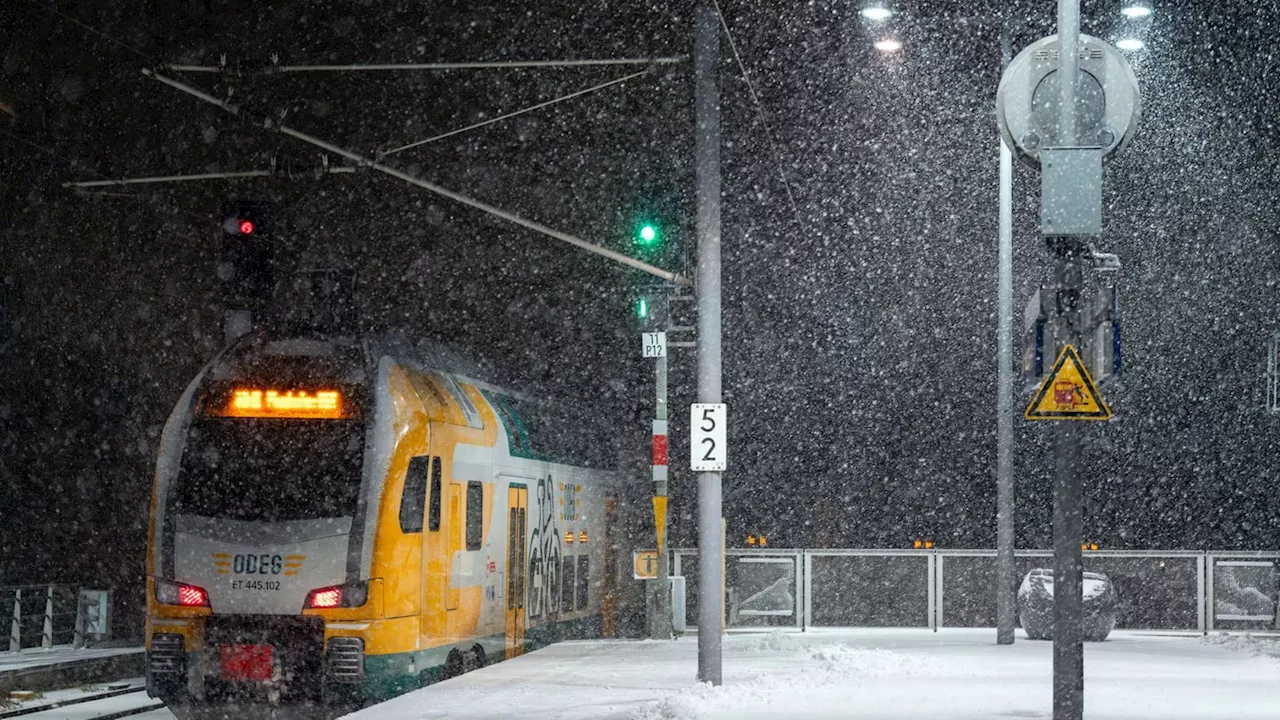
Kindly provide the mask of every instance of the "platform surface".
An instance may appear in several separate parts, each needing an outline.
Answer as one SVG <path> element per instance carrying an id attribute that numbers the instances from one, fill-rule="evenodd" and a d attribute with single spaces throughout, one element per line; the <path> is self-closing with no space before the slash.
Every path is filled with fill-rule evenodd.
<path id="1" fill-rule="evenodd" d="M 716 687 L 695 683 L 697 640 L 690 635 L 675 641 L 577 641 L 561 643 L 431 686 L 347 716 L 364 720 L 419 720 L 429 718 L 624 718 L 640 720 L 691 718 L 859 718 L 965 720 L 1051 717 L 1051 643 L 1026 640 L 1020 633 L 1014 646 L 996 646 L 994 630 L 945 629 L 940 631 L 894 630 L 822 630 L 803 633 L 733 634 L 724 637 L 724 686 Z M 1267 654 L 1274 651 L 1274 639 L 1215 636 L 1176 636 L 1115 632 L 1107 642 L 1086 644 L 1086 718 L 1097 720 L 1229 720 L 1276 718 L 1280 707 L 1280 662 Z"/>
<path id="2" fill-rule="evenodd" d="M 31 648 L 16 652 L 0 652 L 0 673 L 35 668 L 43 666 L 94 660 L 123 655 L 140 654 L 144 652 L 143 647 L 99 647 L 75 649 L 69 645 L 47 648 Z"/>

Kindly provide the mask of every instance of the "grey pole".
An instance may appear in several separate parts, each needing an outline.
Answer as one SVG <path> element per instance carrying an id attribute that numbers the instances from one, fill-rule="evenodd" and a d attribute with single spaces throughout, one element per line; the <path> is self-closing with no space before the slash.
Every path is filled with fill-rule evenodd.
<path id="1" fill-rule="evenodd" d="M 1080 451 L 1080 433 L 1077 422 L 1055 422 L 1056 457 L 1053 490 L 1053 529 L 1054 561 L 1053 720 L 1081 720 L 1083 713 L 1083 674 L 1082 583 L 1083 561 L 1081 544 L 1083 539 L 1082 491 L 1078 470 Z M 1082 257 L 1083 245 L 1077 237 L 1048 238 L 1055 255 L 1057 294 L 1057 335 L 1065 343 L 1077 344 L 1080 334 L 1080 293 L 1082 285 Z"/>
<path id="2" fill-rule="evenodd" d="M 1076 82 L 1079 72 L 1079 29 L 1080 23 L 1079 0 L 1059 0 L 1057 21 L 1060 46 L 1060 106 L 1062 110 L 1059 115 L 1061 126 L 1057 144 L 1066 147 L 1077 145 L 1075 109 Z"/>
<path id="3" fill-rule="evenodd" d="M 670 571 L 665 530 L 657 543 L 658 557 L 657 580 L 650 585 L 654 588 L 653 611 L 650 635 L 651 639 L 670 639 L 672 635 L 672 620 L 670 606 Z M 655 424 L 654 433 L 656 438 L 660 427 L 665 441 L 668 436 L 666 426 L 668 419 L 667 397 L 668 375 L 668 359 L 666 355 L 656 359 L 655 381 L 656 389 Z M 668 497 L 668 483 L 669 465 L 654 464 L 655 497 Z M 664 517 L 655 517 L 656 525 L 666 529 L 666 505 L 662 505 L 660 510 L 655 502 L 655 512 L 661 512 Z"/>
<path id="4" fill-rule="evenodd" d="M 696 283 L 698 299 L 697 374 L 699 403 L 720 403 L 722 399 L 721 375 L 720 136 L 720 105 L 717 76 L 719 49 L 719 28 L 715 10 L 708 3 L 699 3 L 696 10 L 694 61 L 696 133 L 695 137 L 698 262 Z M 700 472 L 698 477 L 699 521 L 699 574 L 698 681 L 722 685 L 723 579 L 722 477 L 720 472 Z"/>
<path id="5" fill-rule="evenodd" d="M 1082 492 L 1077 471 L 1080 452 L 1080 437 L 1075 421 L 1055 423 L 1056 458 L 1053 490 L 1054 584 L 1053 720 L 1080 720 L 1083 716 L 1082 573 Z M 1082 243 L 1077 237 L 1048 237 L 1048 241 L 1055 258 L 1057 329 L 1055 333 L 1062 343 L 1078 344 L 1081 329 L 1079 300 L 1082 283 Z M 1066 147 L 1076 147 L 1076 84 L 1079 62 L 1079 0 L 1058 0 L 1058 32 L 1060 44 L 1060 130 L 1056 144 Z"/>
<path id="6" fill-rule="evenodd" d="M 1012 152 L 1001 139 L 999 181 L 998 316 L 997 500 L 997 644 L 1014 644 L 1015 598 L 1016 575 L 1014 551 L 1014 485 L 1012 475 L 1013 448 L 1012 365 Z M 1010 40 L 1007 26 L 1001 25 L 1002 68 L 1006 68 L 1011 60 Z"/>

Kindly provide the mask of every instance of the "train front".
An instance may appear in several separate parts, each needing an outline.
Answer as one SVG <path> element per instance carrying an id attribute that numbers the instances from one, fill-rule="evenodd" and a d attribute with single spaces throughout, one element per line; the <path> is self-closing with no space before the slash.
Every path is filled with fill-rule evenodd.
<path id="1" fill-rule="evenodd" d="M 358 638 L 334 637 L 325 627 L 370 618 L 374 610 L 367 579 L 361 579 L 361 496 L 370 403 L 363 356 L 355 346 L 316 340 L 267 341 L 255 338 L 221 355 L 193 381 L 166 424 L 157 464 L 148 557 L 147 691 L 170 703 L 215 701 L 230 697 L 248 697 L 273 702 L 341 698 L 345 689 L 358 687 L 363 669 L 363 649 Z"/>

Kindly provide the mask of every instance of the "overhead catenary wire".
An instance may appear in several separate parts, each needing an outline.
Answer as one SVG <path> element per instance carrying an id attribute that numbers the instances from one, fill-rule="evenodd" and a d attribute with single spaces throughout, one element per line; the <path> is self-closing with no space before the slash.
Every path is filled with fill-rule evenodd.
<path id="1" fill-rule="evenodd" d="M 72 181 L 63 183 L 63 187 L 74 188 L 88 188 L 171 182 L 177 182 L 197 180 L 230 179 L 262 177 L 271 176 L 271 171 L 240 171 L 238 172 L 208 173 L 189 175 L 177 175 L 111 179 L 91 181 Z"/>
<path id="2" fill-rule="evenodd" d="M 640 71 L 534 105 L 467 126 L 450 131 L 380 153 L 378 157 L 383 157 L 483 127 L 530 112 L 538 110 L 628 81 L 649 73 L 649 68 Z"/>
<path id="3" fill-rule="evenodd" d="M 273 170 L 253 170 L 194 174 L 111 179 L 92 181 L 76 181 L 63 183 L 63 187 L 78 188 L 84 188 L 163 183 L 196 181 L 266 177 L 281 175 L 281 171 Z M 353 167 L 333 167 L 318 171 L 324 174 L 331 174 L 354 173 L 357 169 Z"/>
<path id="4" fill-rule="evenodd" d="M 426 71 L 486 69 L 508 69 L 642 65 L 654 65 L 675 64 L 685 62 L 686 58 L 678 56 L 650 58 L 617 58 L 595 59 L 490 61 L 464 62 L 356 64 L 336 65 L 276 65 L 249 71 L 223 66 L 167 64 L 163 67 L 174 72 L 267 74 L 321 72 Z"/>
<path id="5" fill-rule="evenodd" d="M 110 35 L 80 21 L 73 17 L 58 10 L 48 3 L 37 0 L 28 0 L 33 4 L 66 20 L 120 47 L 125 49 L 150 63 L 157 63 L 156 59 L 128 44 Z"/>
<path id="6" fill-rule="evenodd" d="M 468 206 L 631 267 L 676 284 L 689 285 L 691 280 L 680 275 L 531 220 L 522 217 L 388 166 L 375 159 L 356 153 L 271 120 L 263 118 L 264 129 L 273 130 L 316 146 L 333 154 L 352 160 L 361 166 L 369 168 Z M 216 106 L 233 115 L 240 116 L 240 108 L 172 78 L 166 77 L 148 69 L 142 69 L 143 74 Z"/>
<path id="7" fill-rule="evenodd" d="M 790 183 L 781 160 L 781 155 L 778 151 L 776 140 L 765 110 L 740 54 L 724 15 L 717 0 L 712 0 L 718 18 L 736 62 L 746 84 L 761 122 L 764 127 L 767 140 L 790 206 L 798 229 L 804 228 Z"/>
<path id="8" fill-rule="evenodd" d="M 18 142 L 31 148 L 44 153 L 64 163 L 71 168 L 80 168 L 91 174 L 106 179 L 106 175 L 98 171 L 88 167 L 73 159 L 58 153 L 51 149 L 4 130 L 0 130 L 0 133 Z"/>

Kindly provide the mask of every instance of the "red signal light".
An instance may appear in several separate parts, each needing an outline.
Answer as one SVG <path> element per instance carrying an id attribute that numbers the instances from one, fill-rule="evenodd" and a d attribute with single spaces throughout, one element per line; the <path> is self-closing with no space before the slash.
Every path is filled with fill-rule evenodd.
<path id="1" fill-rule="evenodd" d="M 242 235 L 249 235 L 253 234 L 255 227 L 252 221 L 246 220 L 241 220 L 239 223 L 239 230 Z"/>

